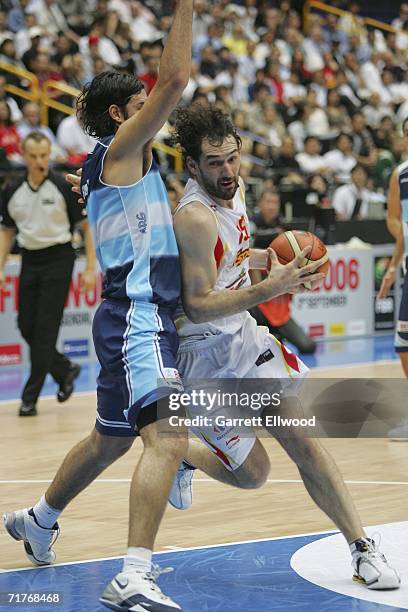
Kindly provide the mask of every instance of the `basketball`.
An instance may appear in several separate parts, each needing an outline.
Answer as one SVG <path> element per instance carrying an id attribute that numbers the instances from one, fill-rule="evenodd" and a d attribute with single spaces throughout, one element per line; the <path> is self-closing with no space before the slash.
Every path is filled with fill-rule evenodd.
<path id="1" fill-rule="evenodd" d="M 294 230 L 292 231 L 287 231 L 281 234 L 272 241 L 269 246 L 274 249 L 281 264 L 285 265 L 292 261 L 305 247 L 310 245 L 312 248 L 310 253 L 304 260 L 302 267 L 314 261 L 321 261 L 321 264 L 315 273 L 327 273 L 330 265 L 326 247 L 323 243 L 317 236 L 310 232 L 304 231 Z M 305 282 L 304 285 L 308 290 L 312 288 L 311 283 Z"/>

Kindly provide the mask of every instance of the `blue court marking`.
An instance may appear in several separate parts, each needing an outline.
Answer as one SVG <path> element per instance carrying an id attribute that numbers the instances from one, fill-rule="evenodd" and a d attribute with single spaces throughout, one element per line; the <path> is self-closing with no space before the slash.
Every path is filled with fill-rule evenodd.
<path id="1" fill-rule="evenodd" d="M 399 361 L 394 349 L 394 335 L 358 338 L 349 340 L 334 340 L 318 342 L 315 355 L 301 355 L 302 360 L 310 367 L 322 367 L 373 362 L 381 360 L 392 360 Z M 21 367 L 0 367 L 0 400 L 14 400 L 20 398 L 21 390 L 28 375 L 28 368 Z M 99 370 L 98 363 L 83 362 L 81 373 L 75 383 L 75 391 L 83 392 L 96 391 L 96 380 Z M 41 396 L 55 396 L 58 387 L 49 375 L 42 391 Z M 288 346 L 293 349 L 290 344 Z"/>
<path id="2" fill-rule="evenodd" d="M 402 612 L 402 608 L 374 603 L 343 595 L 317 586 L 303 579 L 290 568 L 290 560 L 293 554 L 303 546 L 329 534 L 316 534 L 192 549 L 154 555 L 154 561 L 163 567 L 170 566 L 175 570 L 160 576 L 159 583 L 163 590 L 183 607 L 184 612 L 286 612 L 290 610 L 296 612 Z M 8 571 L 0 574 L 0 592 L 62 592 L 64 602 L 60 605 L 16 606 L 11 609 L 27 612 L 48 612 L 52 610 L 64 612 L 101 612 L 106 609 L 98 603 L 98 598 L 106 585 L 121 568 L 121 560 L 117 558 L 22 571 Z"/>

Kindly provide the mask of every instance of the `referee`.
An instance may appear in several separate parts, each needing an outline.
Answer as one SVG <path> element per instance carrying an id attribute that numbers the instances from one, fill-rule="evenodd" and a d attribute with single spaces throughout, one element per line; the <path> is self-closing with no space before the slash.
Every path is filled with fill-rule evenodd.
<path id="1" fill-rule="evenodd" d="M 22 147 L 27 170 L 24 176 L 11 183 L 3 190 L 0 221 L 0 289 L 4 281 L 4 266 L 11 249 L 16 231 L 22 257 L 19 290 L 19 302 L 18 325 L 20 331 L 30 348 L 31 371 L 22 393 L 22 401 L 19 411 L 19 416 L 32 416 L 37 414 L 36 404 L 48 371 L 59 386 L 57 400 L 64 403 L 73 392 L 73 382 L 80 372 L 80 366 L 72 362 L 56 350 L 56 342 L 71 278 L 75 256 L 71 242 L 73 226 L 81 220 L 84 229 L 87 266 L 82 278 L 82 289 L 86 291 L 95 285 L 95 255 L 88 223 L 84 219 L 84 213 L 63 177 L 49 171 L 51 144 L 48 138 L 39 132 L 32 132 L 23 140 Z"/>

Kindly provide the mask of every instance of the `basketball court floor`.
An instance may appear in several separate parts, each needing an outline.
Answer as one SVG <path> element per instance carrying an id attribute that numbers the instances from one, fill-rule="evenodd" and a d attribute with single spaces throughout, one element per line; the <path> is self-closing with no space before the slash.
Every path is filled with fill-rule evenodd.
<path id="1" fill-rule="evenodd" d="M 180 603 L 185 611 L 242 612 L 294 611 L 327 612 L 388 612 L 408 609 L 408 444 L 379 439 L 328 439 L 323 442 L 337 461 L 370 535 L 381 538 L 381 548 L 402 576 L 402 588 L 397 591 L 382 592 L 370 591 L 353 582 L 348 548 L 330 521 L 314 505 L 305 491 L 297 471 L 273 439 L 265 439 L 272 466 L 268 482 L 260 490 L 246 491 L 234 489 L 214 481 L 199 472 L 194 476 L 194 503 L 190 510 L 183 512 L 168 508 L 157 539 L 155 561 L 163 568 L 173 568 L 158 579 L 163 590 Z M 60 610 L 65 612 L 102 611 L 98 598 L 105 585 L 119 569 L 126 544 L 128 491 L 131 474 L 140 452 L 140 442 L 129 453 L 110 468 L 69 506 L 60 521 L 61 534 L 55 546 L 58 564 L 47 568 L 31 569 L 20 543 L 15 542 L 0 528 L 0 609 L 32 611 Z M 94 421 L 96 364 L 83 367 L 76 394 L 64 405 L 55 402 L 55 384 L 47 381 L 36 418 L 19 419 L 16 415 L 19 392 L 26 372 L 17 368 L 0 370 L 0 421 L 1 451 L 0 474 L 0 512 L 33 504 L 42 494 L 66 452 L 92 428 Z M 340 377 L 401 378 L 402 371 L 394 353 L 391 336 L 321 343 L 315 356 L 305 360 L 313 369 L 313 376 Z M 21 603 L 25 593 L 49 594 L 53 601 L 27 604 Z M 20 593 L 20 602 L 8 603 L 10 593 Z"/>

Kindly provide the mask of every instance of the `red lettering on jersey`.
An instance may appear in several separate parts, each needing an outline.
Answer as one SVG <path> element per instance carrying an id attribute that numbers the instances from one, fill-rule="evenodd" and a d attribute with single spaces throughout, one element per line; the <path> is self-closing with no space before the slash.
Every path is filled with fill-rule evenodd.
<path id="1" fill-rule="evenodd" d="M 291 352 L 286 348 L 284 344 L 281 344 L 281 348 L 283 356 L 287 364 L 293 369 L 298 372 L 300 372 L 298 361 L 296 355 Z"/>
<path id="2" fill-rule="evenodd" d="M 219 236 L 218 239 L 214 249 L 214 255 L 216 263 L 217 269 L 218 269 L 221 263 L 222 258 L 224 254 L 224 249 L 223 244 Z"/>
<path id="3" fill-rule="evenodd" d="M 243 241 L 245 241 L 249 240 L 249 234 L 245 223 L 245 219 L 244 215 L 242 215 L 239 220 L 237 226 L 238 229 L 240 233 L 239 242 L 240 245 Z"/>

